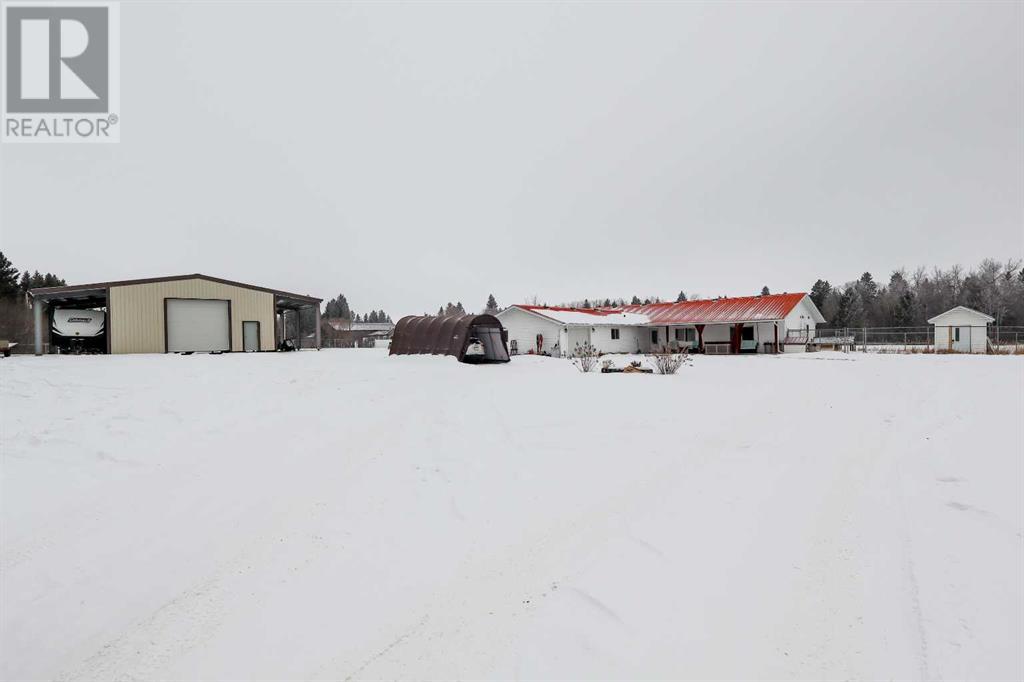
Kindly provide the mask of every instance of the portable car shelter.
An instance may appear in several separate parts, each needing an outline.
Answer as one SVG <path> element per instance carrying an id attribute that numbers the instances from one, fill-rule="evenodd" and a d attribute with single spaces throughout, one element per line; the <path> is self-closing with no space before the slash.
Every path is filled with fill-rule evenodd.
<path id="1" fill-rule="evenodd" d="M 455 356 L 460 362 L 470 362 L 475 360 L 467 358 L 466 352 L 472 338 L 479 340 L 484 350 L 484 357 L 474 361 L 493 363 L 510 361 L 504 333 L 500 320 L 490 314 L 447 316 L 408 316 L 400 319 L 394 329 L 389 355 L 420 354 L 447 355 Z"/>

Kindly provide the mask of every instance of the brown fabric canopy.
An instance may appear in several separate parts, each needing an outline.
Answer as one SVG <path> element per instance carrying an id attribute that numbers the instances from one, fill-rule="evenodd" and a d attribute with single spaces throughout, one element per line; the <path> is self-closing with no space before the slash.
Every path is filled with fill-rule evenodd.
<path id="1" fill-rule="evenodd" d="M 476 314 L 447 316 L 408 316 L 399 320 L 394 330 L 390 348 L 390 355 L 417 354 L 452 355 L 462 362 L 509 362 L 509 356 L 506 344 L 506 334 L 497 318 L 488 314 Z M 484 348 L 484 355 L 467 358 L 466 351 L 472 339 L 478 340 Z"/>

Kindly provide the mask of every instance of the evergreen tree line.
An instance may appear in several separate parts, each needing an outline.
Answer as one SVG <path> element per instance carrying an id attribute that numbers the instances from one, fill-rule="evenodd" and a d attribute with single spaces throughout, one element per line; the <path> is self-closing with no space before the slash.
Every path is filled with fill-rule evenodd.
<path id="1" fill-rule="evenodd" d="M 858 280 L 834 287 L 828 280 L 818 279 L 808 293 L 831 327 L 891 327 L 926 326 L 928 319 L 958 305 L 962 305 L 988 314 L 995 318 L 997 325 L 1013 326 L 1024 325 L 1024 270 L 1019 259 L 1001 262 L 986 258 L 975 268 L 967 270 L 960 266 L 928 270 L 922 267 L 909 274 L 904 268 L 890 273 L 888 284 L 879 284 L 867 271 Z"/>
<path id="2" fill-rule="evenodd" d="M 444 305 L 440 306 L 435 316 L 465 315 L 466 311 L 461 301 L 460 301 L 453 305 L 450 301 Z"/>
<path id="3" fill-rule="evenodd" d="M 37 271 L 28 271 L 20 272 L 6 256 L 0 251 L 0 338 L 19 343 L 26 347 L 31 344 L 33 333 L 32 311 L 27 304 L 29 290 L 37 287 L 66 286 L 66 280 L 50 273 L 41 274 Z"/>
<path id="4" fill-rule="evenodd" d="M 650 296 L 642 298 L 634 294 L 631 298 L 602 298 L 575 300 L 563 303 L 557 304 L 560 307 L 565 307 L 581 309 L 588 309 L 612 307 L 619 307 L 627 305 L 644 305 L 663 302 L 662 298 L 655 296 Z M 680 294 L 683 298 L 677 300 L 686 300 L 685 295 L 681 291 Z"/>
<path id="5" fill-rule="evenodd" d="M 21 273 L 4 254 L 0 251 L 0 298 L 7 299 L 24 299 L 30 289 L 42 287 L 66 286 L 66 280 L 48 272 L 42 275 L 38 270 L 31 273 L 27 270 Z"/>
<path id="6" fill-rule="evenodd" d="M 339 294 L 337 297 L 330 300 L 325 304 L 324 311 L 324 317 L 331 318 L 342 318 L 347 319 L 353 322 L 392 322 L 391 317 L 382 310 L 371 310 L 369 313 L 359 314 L 352 311 L 344 294 Z"/>
<path id="7" fill-rule="evenodd" d="M 466 315 L 467 311 L 461 301 L 455 303 L 449 302 L 440 306 L 434 316 Z M 496 314 L 502 310 L 493 294 L 489 294 L 485 303 L 480 312 L 487 314 Z M 425 317 L 428 314 L 424 313 Z"/>
<path id="8" fill-rule="evenodd" d="M 363 315 L 357 313 L 353 319 L 354 322 L 369 322 L 374 323 L 379 322 L 383 323 L 384 322 L 391 323 L 392 319 L 382 310 L 378 311 L 372 311 Z"/>

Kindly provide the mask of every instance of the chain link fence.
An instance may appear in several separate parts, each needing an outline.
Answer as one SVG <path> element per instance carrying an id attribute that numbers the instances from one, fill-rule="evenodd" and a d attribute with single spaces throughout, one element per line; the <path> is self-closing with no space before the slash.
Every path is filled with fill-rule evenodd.
<path id="1" fill-rule="evenodd" d="M 902 327 L 818 328 L 811 333 L 809 343 L 821 347 L 832 347 L 844 350 L 903 353 L 968 352 L 973 348 L 978 352 L 1024 354 L 1024 326 L 989 325 L 987 329 L 983 327 L 936 327 L 932 326 Z"/>

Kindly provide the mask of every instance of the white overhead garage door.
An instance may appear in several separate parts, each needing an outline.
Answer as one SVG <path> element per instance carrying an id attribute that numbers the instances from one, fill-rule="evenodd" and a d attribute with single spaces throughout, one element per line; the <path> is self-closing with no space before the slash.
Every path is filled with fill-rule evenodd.
<path id="1" fill-rule="evenodd" d="M 230 351 L 230 309 L 228 300 L 192 299 L 166 299 L 166 331 L 168 352 L 195 352 Z"/>

